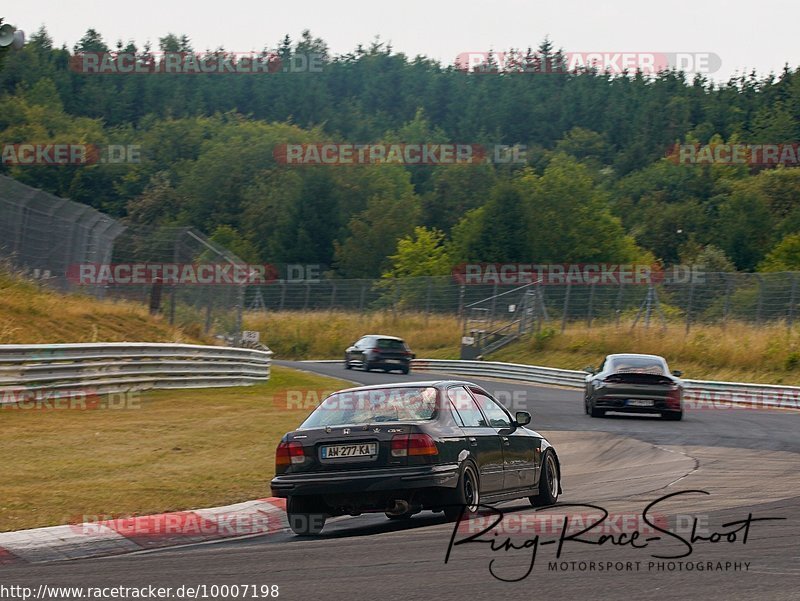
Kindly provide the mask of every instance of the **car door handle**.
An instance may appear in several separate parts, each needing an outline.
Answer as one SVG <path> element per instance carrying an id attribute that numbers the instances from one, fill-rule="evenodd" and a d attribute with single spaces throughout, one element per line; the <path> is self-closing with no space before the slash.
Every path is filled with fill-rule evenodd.
<path id="1" fill-rule="evenodd" d="M 469 441 L 471 446 L 477 446 L 477 439 L 474 437 L 468 437 L 468 441 Z"/>
<path id="2" fill-rule="evenodd" d="M 505 445 L 508 446 L 510 445 L 510 440 L 508 437 L 502 436 L 504 437 L 501 437 Z"/>

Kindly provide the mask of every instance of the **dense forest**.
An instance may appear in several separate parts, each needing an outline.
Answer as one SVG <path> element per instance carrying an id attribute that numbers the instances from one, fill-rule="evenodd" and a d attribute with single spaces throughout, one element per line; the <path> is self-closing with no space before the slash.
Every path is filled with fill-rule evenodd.
<path id="1" fill-rule="evenodd" d="M 90 29 L 73 49 L 57 48 L 43 27 L 21 49 L 0 55 L 0 128 L 2 144 L 39 143 L 123 144 L 141 147 L 141 160 L 135 164 L 47 165 L 0 165 L 0 171 L 23 182 L 89 205 L 132 223 L 149 226 L 192 225 L 251 262 L 324 264 L 337 277 L 440 275 L 463 261 L 704 263 L 709 270 L 800 270 L 800 170 L 791 166 L 682 164 L 666 157 L 673 144 L 731 143 L 780 144 L 800 141 L 800 69 L 785 68 L 780 74 L 742 75 L 723 83 L 671 70 L 652 76 L 636 73 L 616 75 L 592 69 L 555 73 L 469 72 L 419 56 L 412 58 L 377 40 L 342 56 L 331 56 L 324 41 L 305 31 L 296 41 L 287 36 L 274 47 L 281 60 L 312 54 L 322 58 L 319 71 L 244 74 L 83 74 L 69 67 L 74 54 L 89 52 L 131 52 L 145 62 L 158 52 L 195 52 L 188 36 L 165 35 L 157 49 L 119 42 L 110 48 L 99 33 Z M 525 149 L 524 162 L 439 165 L 289 166 L 276 161 L 275 148 L 285 144 L 325 142 L 507 145 Z M 547 39 L 527 54 L 556 63 L 563 52 Z"/>

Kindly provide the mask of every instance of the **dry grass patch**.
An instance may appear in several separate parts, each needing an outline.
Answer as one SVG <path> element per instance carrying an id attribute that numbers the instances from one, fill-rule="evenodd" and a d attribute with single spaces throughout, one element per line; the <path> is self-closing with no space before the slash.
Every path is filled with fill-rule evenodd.
<path id="1" fill-rule="evenodd" d="M 742 323 L 730 323 L 725 327 L 714 325 L 694 325 L 687 336 L 684 324 L 668 325 L 666 330 L 653 324 L 648 330 L 640 325 L 632 330 L 628 322 L 617 327 L 612 324 L 596 324 L 590 329 L 576 325 L 570 327 L 562 334 L 549 329 L 507 347 L 491 356 L 492 360 L 528 363 L 571 369 L 581 369 L 588 365 L 596 366 L 606 354 L 628 352 L 663 355 L 674 369 L 681 369 L 687 378 L 742 381 L 794 385 L 800 384 L 800 329 L 788 330 L 785 324 L 770 324 L 759 327 Z"/>
<path id="2" fill-rule="evenodd" d="M 91 297 L 79 295 L 65 295 L 47 289 L 0 270 L 0 344 L 16 344 L 138 341 L 136 342 L 202 342 L 204 338 L 199 329 L 187 331 L 171 326 L 159 317 L 150 316 L 147 307 L 139 303 L 102 301 Z"/>
<path id="3" fill-rule="evenodd" d="M 381 334 L 398 336 L 404 338 L 418 357 L 434 358 L 439 357 L 457 357 L 461 334 L 461 323 L 456 316 L 431 315 L 426 318 L 425 313 L 398 313 L 396 317 L 390 312 L 379 312 L 363 313 L 338 311 L 302 312 L 282 312 L 250 313 L 245 316 L 246 329 L 261 331 L 261 340 L 281 359 L 336 359 L 342 357 L 345 349 L 364 334 Z"/>
<path id="4" fill-rule="evenodd" d="M 0 482 L 4 483 L 0 504 L 0 532 L 66 523 L 84 515 L 140 515 L 192 508 L 214 506 L 270 496 L 269 481 L 274 473 L 274 450 L 282 434 L 298 425 L 310 410 L 304 408 L 290 409 L 273 398 L 290 390 L 332 390 L 350 386 L 346 382 L 274 366 L 271 381 L 257 386 L 213 389 L 149 391 L 140 395 L 138 408 L 91 410 L 14 410 L 0 408 L 4 460 L 0 464 Z"/>

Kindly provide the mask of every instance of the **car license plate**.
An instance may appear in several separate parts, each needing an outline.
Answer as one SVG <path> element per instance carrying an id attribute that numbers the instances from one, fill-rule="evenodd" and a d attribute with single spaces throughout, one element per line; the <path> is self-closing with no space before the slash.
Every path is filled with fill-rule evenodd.
<path id="1" fill-rule="evenodd" d="M 629 399 L 626 403 L 630 406 L 645 407 L 650 407 L 654 405 L 654 401 L 645 399 Z"/>
<path id="2" fill-rule="evenodd" d="M 323 446 L 321 449 L 321 459 L 333 459 L 359 457 L 369 457 L 377 455 L 377 443 L 361 443 L 357 444 L 353 444 L 329 446 Z"/>
<path id="3" fill-rule="evenodd" d="M 387 363 L 394 364 L 398 364 L 402 363 L 402 361 L 398 359 L 391 359 L 387 360 Z"/>

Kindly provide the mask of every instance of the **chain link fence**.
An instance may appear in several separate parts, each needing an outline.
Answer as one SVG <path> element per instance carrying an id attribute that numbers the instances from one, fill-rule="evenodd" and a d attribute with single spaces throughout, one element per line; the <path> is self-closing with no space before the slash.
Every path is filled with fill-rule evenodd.
<path id="1" fill-rule="evenodd" d="M 170 285 L 155 281 L 124 284 L 81 280 L 81 266 L 154 264 L 188 265 L 192 264 L 241 265 L 245 262 L 190 227 L 148 227 L 126 224 L 86 205 L 63 199 L 0 175 L 0 256 L 16 270 L 27 277 L 64 292 L 80 292 L 100 298 L 127 300 L 145 304 L 154 313 L 162 313 L 171 323 L 229 336 L 240 331 L 245 291 L 241 285 Z"/>
<path id="2" fill-rule="evenodd" d="M 697 272 L 688 281 L 651 284 L 622 283 L 613 285 L 588 284 L 584 285 L 557 284 L 533 285 L 516 294 L 509 294 L 519 284 L 461 284 L 451 276 L 369 280 L 326 279 L 288 282 L 279 280 L 264 286 L 247 286 L 245 305 L 249 311 L 308 311 L 335 310 L 359 312 L 380 311 L 434 314 L 455 314 L 467 319 L 480 319 L 491 326 L 509 321 L 523 305 L 551 327 L 565 329 L 569 324 L 628 323 L 644 326 L 683 322 L 688 331 L 694 323 L 715 324 L 738 321 L 759 325 L 768 322 L 785 322 L 790 328 L 797 318 L 800 299 L 800 273 L 755 273 Z M 527 297 L 535 294 L 534 302 Z"/>
<path id="3" fill-rule="evenodd" d="M 170 322 L 235 339 L 241 333 L 243 311 L 346 311 L 360 313 L 375 311 L 457 315 L 465 321 L 478 318 L 492 325 L 523 319 L 519 307 L 535 312 L 536 327 L 565 328 L 571 324 L 624 323 L 645 326 L 684 322 L 687 332 L 696 323 L 723 324 L 731 320 L 758 324 L 781 322 L 791 328 L 798 316 L 800 273 L 697 273 L 683 281 L 644 284 L 586 285 L 555 284 L 526 286 L 524 293 L 509 293 L 520 284 L 464 284 L 450 276 L 397 279 L 317 279 L 291 280 L 268 277 L 265 284 L 199 285 L 195 283 L 171 285 L 156 282 L 137 284 L 80 283 L 69 270 L 89 264 L 133 264 L 137 263 L 245 265 L 241 259 L 189 227 L 139 227 L 114 219 L 86 205 L 65 200 L 0 175 L 0 256 L 26 275 L 64 291 L 80 291 L 102 298 L 125 299 L 149 305 L 153 312 L 163 314 Z"/>

